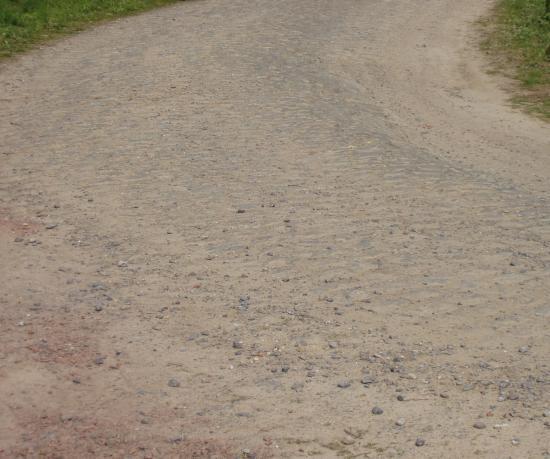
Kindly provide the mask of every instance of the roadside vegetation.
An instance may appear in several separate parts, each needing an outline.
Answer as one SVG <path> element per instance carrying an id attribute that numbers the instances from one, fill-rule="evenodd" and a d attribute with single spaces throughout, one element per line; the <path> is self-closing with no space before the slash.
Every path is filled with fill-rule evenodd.
<path id="1" fill-rule="evenodd" d="M 25 50 L 37 43 L 64 34 L 80 30 L 94 22 L 130 14 L 171 3 L 176 0 L 0 0 L 0 58 Z"/>
<path id="2" fill-rule="evenodd" d="M 543 118 L 550 121 L 550 0 L 500 0 L 495 8 L 494 15 L 485 22 L 488 27 L 488 34 L 483 46 L 494 57 L 500 71 L 514 78 L 520 82 L 516 95 L 511 99 L 514 103 Z"/>

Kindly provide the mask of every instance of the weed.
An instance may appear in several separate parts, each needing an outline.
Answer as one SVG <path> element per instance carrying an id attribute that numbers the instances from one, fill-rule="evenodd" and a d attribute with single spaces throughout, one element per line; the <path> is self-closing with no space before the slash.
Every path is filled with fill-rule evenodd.
<path id="1" fill-rule="evenodd" d="M 9 56 L 17 52 L 24 51 L 34 44 L 59 35 L 79 30 L 94 22 L 135 13 L 174 2 L 176 0 L 0 0 L 0 57 Z"/>
<path id="2" fill-rule="evenodd" d="M 494 12 L 492 19 L 487 23 L 491 28 L 483 47 L 499 60 L 501 69 L 521 82 L 522 86 L 521 94 L 514 98 L 514 102 L 530 111 L 550 120 L 550 15 L 545 13 L 545 0 L 500 0 Z"/>

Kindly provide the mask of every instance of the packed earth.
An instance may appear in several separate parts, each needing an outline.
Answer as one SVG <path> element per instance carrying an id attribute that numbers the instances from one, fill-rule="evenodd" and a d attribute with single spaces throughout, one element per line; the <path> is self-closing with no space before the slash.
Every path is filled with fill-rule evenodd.
<path id="1" fill-rule="evenodd" d="M 550 458 L 550 127 L 507 106 L 504 81 L 488 73 L 475 24 L 493 5 L 491 0 L 195 0 L 105 24 L 0 63 L 0 458 L 392 458 Z"/>

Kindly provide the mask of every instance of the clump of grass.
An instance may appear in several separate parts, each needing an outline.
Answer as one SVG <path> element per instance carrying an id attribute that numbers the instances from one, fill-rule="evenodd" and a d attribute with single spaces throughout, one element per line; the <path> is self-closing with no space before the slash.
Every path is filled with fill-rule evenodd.
<path id="1" fill-rule="evenodd" d="M 514 102 L 550 120 L 550 14 L 546 13 L 545 6 L 546 0 L 500 0 L 489 23 L 491 30 L 483 47 L 497 57 L 501 68 L 507 73 L 521 82 L 521 93 L 514 98 Z"/>
<path id="2" fill-rule="evenodd" d="M 174 0 L 0 0 L 0 57 L 8 56 L 27 49 L 36 43 L 62 34 L 76 31 L 81 29 L 93 22 L 134 13 L 173 2 Z"/>

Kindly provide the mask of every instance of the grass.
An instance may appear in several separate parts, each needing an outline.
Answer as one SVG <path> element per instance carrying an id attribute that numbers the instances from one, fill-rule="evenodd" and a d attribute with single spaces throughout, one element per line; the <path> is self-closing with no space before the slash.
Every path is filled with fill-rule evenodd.
<path id="1" fill-rule="evenodd" d="M 519 81 L 516 95 L 512 98 L 512 102 L 545 119 L 550 121 L 550 15 L 545 14 L 545 0 L 500 0 L 496 7 L 493 15 L 487 22 L 489 29 L 488 36 L 483 46 L 488 52 L 494 56 L 500 70 Z"/>
<path id="2" fill-rule="evenodd" d="M 60 35 L 80 30 L 95 22 L 130 14 L 171 3 L 177 0 L 0 0 L 0 58 L 12 55 L 30 48 L 35 44 Z"/>

